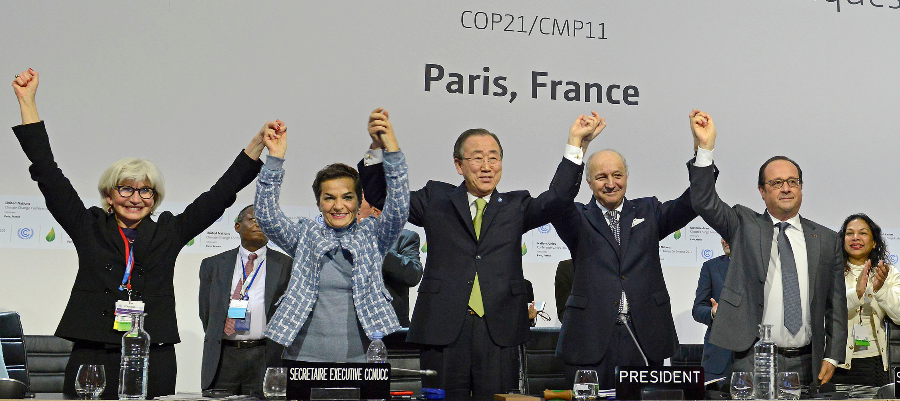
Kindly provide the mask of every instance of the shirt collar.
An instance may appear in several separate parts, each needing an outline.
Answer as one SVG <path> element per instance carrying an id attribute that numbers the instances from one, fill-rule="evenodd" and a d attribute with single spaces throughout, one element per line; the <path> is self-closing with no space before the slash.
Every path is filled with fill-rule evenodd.
<path id="1" fill-rule="evenodd" d="M 261 260 L 265 259 L 267 252 L 267 246 L 263 246 L 252 253 L 257 254 L 257 261 L 261 261 Z M 251 252 L 245 248 L 241 245 L 239 248 L 239 255 L 242 260 L 247 260 Z"/>
<path id="2" fill-rule="evenodd" d="M 609 212 L 609 209 L 608 209 L 601 204 L 595 197 L 594 200 L 596 204 L 600 209 L 604 216 L 608 210 Z M 614 210 L 617 211 L 621 216 L 621 213 L 623 209 L 625 199 L 624 197 L 622 201 Z"/>
<path id="3" fill-rule="evenodd" d="M 801 219 L 798 212 L 795 216 L 785 221 L 790 224 L 792 228 L 796 229 L 802 232 Z M 773 225 L 782 222 L 770 214 L 768 215 L 772 221 Z"/>
<path id="4" fill-rule="evenodd" d="M 469 192 L 467 192 L 468 205 L 472 206 L 478 197 Z M 492 197 L 493 191 L 492 193 L 487 195 L 483 197 L 480 198 L 483 199 L 487 202 L 485 203 L 490 203 L 491 195 Z"/>

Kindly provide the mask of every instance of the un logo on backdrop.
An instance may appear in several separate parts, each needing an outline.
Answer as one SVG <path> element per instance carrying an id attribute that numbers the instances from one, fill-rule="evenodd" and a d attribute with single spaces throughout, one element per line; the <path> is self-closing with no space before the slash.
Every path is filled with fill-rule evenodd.
<path id="1" fill-rule="evenodd" d="M 32 238 L 34 234 L 34 230 L 30 228 L 26 227 L 25 227 L 18 229 L 17 234 L 19 238 L 25 240 L 30 239 Z"/>
<path id="2" fill-rule="evenodd" d="M 550 232 L 551 230 L 551 224 L 548 223 L 538 228 L 539 232 L 545 234 Z"/>
<path id="3" fill-rule="evenodd" d="M 896 265 L 898 263 L 898 259 L 900 259 L 897 254 L 891 254 L 889 258 L 892 264 Z"/>
<path id="4" fill-rule="evenodd" d="M 713 257 L 714 254 L 712 250 L 710 249 L 703 249 L 701 252 L 701 256 L 705 259 L 709 259 Z"/>
<path id="5" fill-rule="evenodd" d="M 318 214 L 315 218 L 316 223 L 321 226 L 324 226 L 324 217 L 320 214 L 319 216 Z"/>

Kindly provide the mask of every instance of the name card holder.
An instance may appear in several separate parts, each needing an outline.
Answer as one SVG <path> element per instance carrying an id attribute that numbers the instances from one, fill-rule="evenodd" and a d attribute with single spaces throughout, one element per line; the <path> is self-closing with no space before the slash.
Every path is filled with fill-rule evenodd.
<path id="1" fill-rule="evenodd" d="M 704 379 L 704 370 L 701 366 L 683 367 L 676 367 L 666 366 L 660 367 L 629 366 L 616 368 L 616 398 L 624 400 L 682 400 L 702 400 L 706 399 Z"/>
<path id="2" fill-rule="evenodd" d="M 390 400 L 390 373 L 391 367 L 389 363 L 338 363 L 316 362 L 284 361 L 287 371 L 287 399 L 294 400 L 350 400 L 369 399 Z"/>

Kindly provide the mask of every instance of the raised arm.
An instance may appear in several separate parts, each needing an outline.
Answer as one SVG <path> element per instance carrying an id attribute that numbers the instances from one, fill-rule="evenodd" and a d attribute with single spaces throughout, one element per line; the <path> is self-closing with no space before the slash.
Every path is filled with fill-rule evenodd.
<path id="1" fill-rule="evenodd" d="M 547 191 L 545 191 L 537 197 L 529 200 L 526 204 L 525 217 L 526 231 L 538 227 L 560 218 L 565 214 L 572 214 L 573 202 L 579 191 L 583 166 L 584 153 L 590 142 L 598 136 L 606 126 L 605 118 L 600 117 L 597 113 L 592 111 L 591 116 L 579 115 L 570 127 L 567 144 L 563 159 L 560 163 Z"/>
<path id="2" fill-rule="evenodd" d="M 712 162 L 712 152 L 715 146 L 716 130 L 713 120 L 708 114 L 695 109 L 689 115 L 696 156 L 694 160 L 688 162 L 690 181 L 690 196 L 692 208 L 715 230 L 728 242 L 731 242 L 739 224 L 737 213 L 719 198 L 715 188 L 716 174 L 716 169 Z"/>
<path id="3" fill-rule="evenodd" d="M 39 122 L 40 120 L 35 101 L 35 96 L 39 81 L 39 73 L 30 68 L 17 75 L 12 84 L 20 107 L 21 117 L 23 125 Z"/>
<path id="4" fill-rule="evenodd" d="M 272 241 L 290 255 L 295 255 L 300 233 L 300 227 L 286 216 L 279 205 L 280 189 L 284 174 L 283 164 L 286 151 L 286 126 L 279 130 L 269 127 L 264 131 L 264 143 L 269 152 L 265 164 L 259 173 L 254 205 L 256 220 L 264 234 Z"/>
<path id="5" fill-rule="evenodd" d="M 185 243 L 201 233 L 218 219 L 228 207 L 233 205 L 239 192 L 253 181 L 259 173 L 262 164 L 258 159 L 262 148 L 263 134 L 268 130 L 278 129 L 276 122 L 268 122 L 258 133 L 254 134 L 249 145 L 235 159 L 226 171 L 209 190 L 201 194 L 176 217 L 179 233 Z"/>
<path id="6" fill-rule="evenodd" d="M 384 209 L 381 215 L 375 219 L 375 231 L 380 251 L 383 255 L 391 248 L 398 237 L 409 216 L 410 198 L 408 183 L 408 170 L 403 153 L 401 152 L 387 111 L 382 108 L 377 108 L 370 115 L 368 123 L 368 132 L 373 141 L 373 145 L 380 143 L 385 149 L 383 164 L 387 190 Z"/>

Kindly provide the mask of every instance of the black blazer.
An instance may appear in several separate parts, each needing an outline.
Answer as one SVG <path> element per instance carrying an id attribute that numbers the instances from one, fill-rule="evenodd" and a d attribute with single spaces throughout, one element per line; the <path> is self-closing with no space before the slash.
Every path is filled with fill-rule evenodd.
<path id="1" fill-rule="evenodd" d="M 500 346 L 513 346 L 524 342 L 530 326 L 527 311 L 529 286 L 522 272 L 522 235 L 532 229 L 548 223 L 554 214 L 561 213 L 576 195 L 582 167 L 563 158 L 560 163 L 549 189 L 534 199 L 527 191 L 501 192 L 495 189 L 484 211 L 480 241 L 476 240 L 465 184 L 457 186 L 430 180 L 423 189 L 411 193 L 411 206 L 409 222 L 425 228 L 428 250 L 425 270 L 413 314 L 407 340 L 414 343 L 439 346 L 449 344 L 457 338 L 462 327 L 475 274 L 478 273 L 485 310 L 484 318 L 493 341 Z M 377 181 L 382 169 L 380 164 L 361 167 L 361 174 L 365 194 L 385 187 Z"/>
<path id="2" fill-rule="evenodd" d="M 125 271 L 124 243 L 119 233 L 115 217 L 97 206 L 87 208 L 55 162 L 43 122 L 17 126 L 13 129 L 26 155 L 32 164 L 28 170 L 44 196 L 48 210 L 73 240 L 78 256 L 78 270 L 68 303 L 55 335 L 70 340 L 85 340 L 120 345 L 123 332 L 113 330 L 115 301 L 127 299 L 127 293 L 118 290 Z M 156 222 L 147 217 L 137 228 L 137 237 L 133 245 L 135 262 L 132 277 L 133 300 L 145 301 L 145 329 L 150 335 L 153 342 L 171 344 L 180 342 L 176 320 L 173 278 L 175 261 L 182 248 L 221 216 L 225 209 L 233 204 L 239 191 L 253 181 L 262 165 L 260 161 L 251 159 L 242 150 L 222 177 L 210 189 L 199 196 L 179 216 L 168 212 L 161 213 Z"/>
<path id="3" fill-rule="evenodd" d="M 211 385 L 218 369 L 222 350 L 221 341 L 224 336 L 224 325 L 232 292 L 231 286 L 238 252 L 238 247 L 204 259 L 200 264 L 199 315 L 205 332 L 203 354 L 201 368 L 201 389 L 208 389 Z M 269 247 L 266 252 L 266 260 L 265 264 L 266 274 L 264 303 L 267 323 L 277 309 L 275 305 L 284 293 L 290 278 L 293 262 L 290 257 Z M 266 338 L 266 366 L 276 366 L 280 365 L 283 346 Z"/>
<path id="4" fill-rule="evenodd" d="M 703 263 L 698 281 L 692 312 L 693 320 L 708 326 L 704 336 L 703 352 L 701 364 L 707 373 L 707 379 L 711 378 L 710 374 L 721 376 L 730 366 L 732 362 L 732 351 L 720 347 L 710 343 L 709 338 L 711 332 L 712 318 L 712 305 L 710 298 L 715 299 L 717 303 L 721 302 L 720 294 L 728 271 L 729 261 L 728 256 L 724 255 L 711 259 Z"/>
<path id="5" fill-rule="evenodd" d="M 648 359 L 658 363 L 674 354 L 677 340 L 669 296 L 662 272 L 659 255 L 659 241 L 687 224 L 697 216 L 690 205 L 690 191 L 685 191 L 679 198 L 663 203 L 653 197 L 633 200 L 625 199 L 620 217 L 620 230 L 621 246 L 617 243 L 605 218 L 593 198 L 586 204 L 570 203 L 565 214 L 553 221 L 554 227 L 569 249 L 573 258 L 575 274 L 571 294 L 566 302 L 557 353 L 565 362 L 575 365 L 598 364 L 608 348 L 622 290 L 626 292 L 636 336 Z"/>

